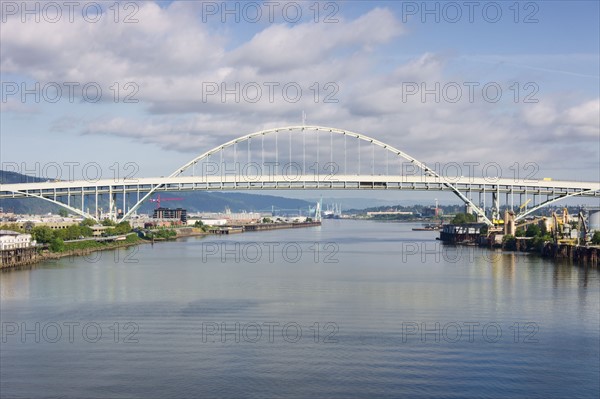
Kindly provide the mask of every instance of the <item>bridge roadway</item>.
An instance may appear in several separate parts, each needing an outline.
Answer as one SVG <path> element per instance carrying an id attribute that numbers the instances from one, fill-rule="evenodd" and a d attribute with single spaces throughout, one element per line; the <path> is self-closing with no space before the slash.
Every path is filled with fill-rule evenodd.
<path id="1" fill-rule="evenodd" d="M 321 189 L 372 190 L 453 191 L 450 185 L 464 193 L 484 193 L 562 196 L 577 194 L 587 196 L 600 196 L 600 182 L 582 182 L 576 181 L 511 179 L 507 178 L 443 177 L 420 175 L 405 176 L 377 175 L 311 175 L 288 176 L 282 175 L 260 176 L 231 175 L 221 176 L 185 176 L 142 178 L 127 180 L 108 179 L 95 181 L 84 180 L 49 182 L 6 184 L 0 184 L 0 199 L 30 197 L 42 197 L 52 199 L 69 196 L 88 195 L 135 193 L 146 193 L 158 186 L 154 191 L 182 191 L 259 190 Z"/>

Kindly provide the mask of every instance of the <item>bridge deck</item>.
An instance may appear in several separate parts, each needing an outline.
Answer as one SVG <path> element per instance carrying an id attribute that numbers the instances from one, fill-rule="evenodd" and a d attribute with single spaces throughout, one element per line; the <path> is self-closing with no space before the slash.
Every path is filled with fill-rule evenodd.
<path id="1" fill-rule="evenodd" d="M 159 185 L 163 186 L 156 191 L 232 190 L 328 189 L 407 190 L 432 191 L 452 191 L 446 184 L 450 184 L 463 192 L 493 192 L 519 194 L 558 195 L 586 191 L 591 191 L 586 195 L 600 195 L 600 182 L 528 180 L 459 177 L 445 178 L 429 176 L 333 175 L 310 175 L 288 176 L 281 175 L 265 176 L 250 176 L 230 175 L 228 176 L 188 176 L 149 178 L 141 178 L 133 180 L 116 180 L 110 179 L 95 181 L 67 181 L 9 184 L 0 184 L 0 198 L 12 198 L 25 197 L 31 194 L 47 197 L 88 194 L 127 193 L 147 192 Z"/>

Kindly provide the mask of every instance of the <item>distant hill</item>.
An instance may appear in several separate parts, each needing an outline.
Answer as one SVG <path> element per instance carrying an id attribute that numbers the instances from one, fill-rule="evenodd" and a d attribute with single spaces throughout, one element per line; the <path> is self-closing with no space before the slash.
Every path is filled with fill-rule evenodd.
<path id="1" fill-rule="evenodd" d="M 197 191 L 193 192 L 160 192 L 161 198 L 183 198 L 183 200 L 162 202 L 161 206 L 174 208 L 181 207 L 186 209 L 190 212 L 218 212 L 228 208 L 233 212 L 244 211 L 257 211 L 268 212 L 273 208 L 281 210 L 296 211 L 301 208 L 305 212 L 309 206 L 315 205 L 310 202 L 302 200 L 269 195 L 252 194 L 244 192 L 212 192 Z M 41 214 L 50 212 L 57 213 L 60 207 L 39 199 L 0 199 L 0 206 L 7 212 L 13 212 L 23 214 Z M 0 171 L 0 182 L 7 184 L 44 181 L 46 180 L 7 171 Z M 150 213 L 156 207 L 155 203 L 149 201 L 140 207 L 139 213 Z M 107 210 L 108 206 L 107 198 L 99 202 L 101 207 Z"/>
<path id="2" fill-rule="evenodd" d="M 26 175 L 15 172 L 10 171 L 6 171 L 0 170 L 0 183 L 3 184 L 29 183 L 38 182 L 42 182 L 47 180 L 45 179 Z"/>

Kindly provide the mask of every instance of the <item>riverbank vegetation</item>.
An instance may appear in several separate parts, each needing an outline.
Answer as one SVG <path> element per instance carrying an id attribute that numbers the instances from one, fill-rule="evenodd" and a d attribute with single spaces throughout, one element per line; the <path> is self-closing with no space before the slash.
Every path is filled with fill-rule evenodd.
<path id="1" fill-rule="evenodd" d="M 472 214 L 468 213 L 459 213 L 454 216 L 454 217 L 451 222 L 451 224 L 458 225 L 477 222 L 476 221 L 476 216 Z"/>
<path id="2" fill-rule="evenodd" d="M 160 228 L 160 229 L 149 231 L 144 234 L 144 238 L 150 240 L 167 240 L 176 238 L 177 234 L 175 230 L 174 229 Z"/>
<path id="3" fill-rule="evenodd" d="M 553 241 L 551 234 L 546 230 L 545 226 L 541 227 L 532 223 L 526 229 L 520 228 L 516 230 L 515 235 L 505 235 L 502 242 L 505 249 L 516 251 L 516 250 L 525 251 L 541 251 L 544 247 L 546 243 Z M 518 239 L 520 238 L 526 238 L 524 239 Z"/>

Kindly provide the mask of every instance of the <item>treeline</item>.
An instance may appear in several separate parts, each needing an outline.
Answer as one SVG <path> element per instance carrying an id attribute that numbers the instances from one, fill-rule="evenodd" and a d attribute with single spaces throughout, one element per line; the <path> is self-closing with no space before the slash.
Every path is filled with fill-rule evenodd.
<path id="1" fill-rule="evenodd" d="M 112 242 L 106 241 L 94 241 L 96 240 L 79 241 L 64 243 L 64 248 L 60 251 L 54 251 L 57 252 L 61 252 L 66 250 L 73 251 L 95 249 L 113 248 L 125 244 L 134 244 L 139 242 L 140 238 L 136 234 L 131 234 L 126 236 L 125 240 L 121 241 Z"/>
<path id="2" fill-rule="evenodd" d="M 51 252 L 63 252 L 66 248 L 65 241 L 75 240 L 94 236 L 92 227 L 97 223 L 91 219 L 85 219 L 79 224 L 72 225 L 62 229 L 52 229 L 47 226 L 36 226 L 32 223 L 25 223 L 24 228 L 20 228 L 16 223 L 0 225 L 0 230 L 9 230 L 31 234 L 33 240 L 40 244 L 47 244 Z M 103 225 L 108 227 L 103 231 L 103 235 L 108 236 L 121 235 L 126 234 L 132 231 L 131 225 L 127 222 L 121 222 L 117 224 L 107 219 L 102 222 Z"/>
<path id="3" fill-rule="evenodd" d="M 106 219 L 101 223 L 105 226 L 110 227 L 104 230 L 104 235 L 109 236 L 126 234 L 132 231 L 132 228 L 129 222 L 125 221 L 118 223 L 118 224 L 108 219 Z M 82 223 L 86 223 L 85 222 L 91 219 L 87 219 Z"/>
<path id="4" fill-rule="evenodd" d="M 154 231 L 150 231 L 146 233 L 145 238 L 147 239 L 151 239 L 166 240 L 175 238 L 177 235 L 176 231 L 172 229 L 166 229 L 162 228 L 164 229 L 159 229 Z"/>
<path id="5" fill-rule="evenodd" d="M 544 247 L 545 243 L 553 241 L 553 238 L 550 232 L 546 229 L 545 225 L 541 227 L 535 224 L 530 224 L 525 231 L 523 228 L 519 228 L 515 231 L 515 235 L 505 235 L 503 238 L 503 247 L 509 250 L 516 250 L 521 249 L 526 251 L 530 251 L 534 250 L 539 251 Z M 525 248 L 517 248 L 517 237 L 527 237 L 532 238 L 524 242 Z"/>
<path id="6" fill-rule="evenodd" d="M 475 223 L 477 220 L 476 216 L 472 214 L 466 213 L 459 213 L 454 216 L 454 217 L 451 222 L 451 224 L 460 225 L 462 224 Z"/>

